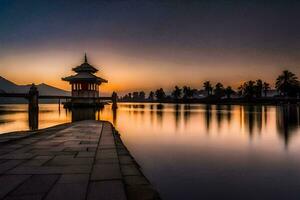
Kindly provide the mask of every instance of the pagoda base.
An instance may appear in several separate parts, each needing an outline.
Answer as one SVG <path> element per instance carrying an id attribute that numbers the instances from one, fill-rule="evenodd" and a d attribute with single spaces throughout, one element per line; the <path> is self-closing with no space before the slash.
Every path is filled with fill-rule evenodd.
<path id="1" fill-rule="evenodd" d="M 106 105 L 109 103 L 104 102 L 97 102 L 91 103 L 75 102 L 65 102 L 63 103 L 64 107 L 65 108 L 69 109 L 74 108 L 103 108 L 105 104 Z"/>

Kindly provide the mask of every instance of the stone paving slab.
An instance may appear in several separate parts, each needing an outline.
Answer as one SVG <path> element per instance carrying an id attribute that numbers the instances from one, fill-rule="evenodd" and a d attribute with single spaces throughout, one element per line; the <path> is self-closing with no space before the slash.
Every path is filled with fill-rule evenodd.
<path id="1" fill-rule="evenodd" d="M 114 164 L 106 163 L 104 164 L 98 164 L 94 165 L 93 170 L 91 176 L 91 180 L 96 181 L 106 180 L 110 180 L 121 179 L 121 176 L 120 167 L 118 163 L 117 164 L 113 163 Z"/>
<path id="2" fill-rule="evenodd" d="M 89 189 L 88 200 L 99 200 L 97 199 L 106 200 L 110 200 L 114 199 L 119 200 L 127 200 L 126 195 L 124 190 L 124 186 L 121 180 L 114 180 L 112 181 L 108 181 L 92 182 L 89 187 Z"/>
<path id="3" fill-rule="evenodd" d="M 0 199 L 13 200 L 21 199 L 32 200 L 58 200 L 63 199 L 84 200 L 88 199 L 115 200 L 137 199 L 142 200 L 160 199 L 158 194 L 152 187 L 129 152 L 123 144 L 118 134 L 109 122 L 99 121 L 83 121 L 36 132 L 27 136 L 18 136 L 14 133 L 11 137 L 7 133 L 3 139 L 0 138 Z"/>
<path id="4" fill-rule="evenodd" d="M 28 195 L 41 195 L 45 194 L 51 189 L 52 185 L 56 182 L 59 177 L 59 175 L 50 175 L 46 174 L 48 175 L 34 175 L 29 178 L 11 193 L 9 196 L 18 196 L 20 197 Z"/>
<path id="5" fill-rule="evenodd" d="M 85 199 L 87 191 L 88 182 L 84 183 L 59 183 L 54 186 L 48 195 L 47 194 L 46 200 L 69 200 L 80 200 Z"/>
<path id="6" fill-rule="evenodd" d="M 23 182 L 27 179 L 30 178 L 30 175 L 4 175 L 0 177 L 0 198 L 3 199 L 8 193 L 16 188 Z"/>
<path id="7" fill-rule="evenodd" d="M 25 161 L 27 160 L 6 160 L 5 162 L 0 164 L 0 174 L 2 174 L 8 170 L 12 169 L 19 165 Z"/>

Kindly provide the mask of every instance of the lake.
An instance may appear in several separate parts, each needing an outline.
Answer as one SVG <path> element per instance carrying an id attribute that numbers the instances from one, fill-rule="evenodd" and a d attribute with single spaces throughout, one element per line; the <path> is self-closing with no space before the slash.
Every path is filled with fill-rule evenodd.
<path id="1" fill-rule="evenodd" d="M 110 121 L 117 127 L 125 144 L 142 168 L 146 176 L 160 193 L 163 199 L 169 200 L 174 199 L 300 199 L 300 106 L 257 106 L 223 105 L 225 106 L 195 104 L 191 105 L 120 103 L 117 111 L 113 112 L 109 106 L 94 114 L 95 118 Z M 0 105 L 0 133 L 21 130 L 28 130 L 28 122 L 27 105 Z M 52 104 L 40 104 L 39 129 L 71 121 L 74 116 L 71 112 Z"/>

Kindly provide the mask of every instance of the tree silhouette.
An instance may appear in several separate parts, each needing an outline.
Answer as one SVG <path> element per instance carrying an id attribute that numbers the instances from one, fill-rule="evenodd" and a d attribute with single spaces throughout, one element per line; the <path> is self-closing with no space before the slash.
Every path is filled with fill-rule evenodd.
<path id="1" fill-rule="evenodd" d="M 165 99 L 166 95 L 163 89 L 161 88 L 155 91 L 155 95 L 158 101 L 160 101 L 164 99 Z"/>
<path id="2" fill-rule="evenodd" d="M 181 99 L 182 91 L 178 86 L 175 86 L 175 88 L 172 93 L 173 98 L 176 100 L 178 100 L 180 97 Z"/>
<path id="3" fill-rule="evenodd" d="M 137 92 L 133 92 L 132 95 L 133 100 L 138 100 L 139 98 L 139 93 Z"/>
<path id="4" fill-rule="evenodd" d="M 226 91 L 224 91 L 226 96 L 228 99 L 232 97 L 230 96 L 235 93 L 233 89 L 229 86 L 224 90 Z"/>
<path id="5" fill-rule="evenodd" d="M 239 96 L 243 96 L 244 90 L 244 84 L 242 84 L 238 87 L 237 92 Z"/>
<path id="6" fill-rule="evenodd" d="M 224 89 L 223 84 L 222 85 L 219 81 L 215 86 L 214 92 L 215 96 L 219 98 L 223 97 L 225 93 Z"/>
<path id="7" fill-rule="evenodd" d="M 150 91 L 148 98 L 148 100 L 153 101 L 154 99 L 154 92 L 152 91 Z"/>
<path id="8" fill-rule="evenodd" d="M 285 96 L 294 95 L 299 88 L 299 82 L 297 76 L 293 73 L 287 70 L 284 70 L 281 75 L 280 74 L 276 80 L 275 86 L 278 91 Z"/>
<path id="9" fill-rule="evenodd" d="M 189 87 L 185 86 L 183 88 L 183 98 L 185 99 L 192 98 L 194 94 L 194 90 Z"/>
<path id="10" fill-rule="evenodd" d="M 262 89 L 264 93 L 265 98 L 267 95 L 267 93 L 270 88 L 270 84 L 266 82 L 264 82 L 263 85 Z"/>
<path id="11" fill-rule="evenodd" d="M 140 91 L 139 94 L 139 98 L 140 100 L 144 100 L 145 98 L 145 92 L 144 91 Z"/>
<path id="12" fill-rule="evenodd" d="M 252 98 L 253 98 L 255 91 L 255 82 L 251 80 L 246 82 L 238 88 L 239 92 L 240 95 L 251 99 Z"/>
<path id="13" fill-rule="evenodd" d="M 205 81 L 203 84 L 204 89 L 207 93 L 208 96 L 211 95 L 213 89 L 211 84 L 210 81 Z"/>
<path id="14" fill-rule="evenodd" d="M 263 84 L 262 80 L 258 79 L 257 81 L 256 79 L 255 92 L 256 97 L 259 97 L 257 98 L 261 97 L 263 88 Z"/>
<path id="15" fill-rule="evenodd" d="M 229 85 L 227 88 L 224 88 L 223 84 L 219 82 L 213 87 L 210 81 L 205 81 L 203 84 L 204 89 L 208 96 L 214 94 L 214 98 L 212 100 L 219 98 L 220 101 L 225 95 L 229 100 L 233 94 L 239 94 L 240 97 L 244 97 L 249 99 L 256 98 L 260 98 L 263 96 L 267 97 L 267 93 L 270 88 L 270 84 L 259 79 L 255 81 L 251 80 L 245 82 L 238 87 L 237 92 L 232 89 Z M 152 101 L 155 99 L 159 102 L 173 102 L 177 100 L 182 98 L 184 102 L 199 102 L 194 96 L 198 92 L 197 90 L 187 86 L 180 87 L 176 85 L 170 95 L 167 96 L 163 89 L 164 88 L 157 89 L 155 92 L 151 91 L 147 99 L 148 101 Z M 287 96 L 295 96 L 300 94 L 300 82 L 295 74 L 287 70 L 285 70 L 280 74 L 276 80 L 276 88 L 282 95 Z M 131 101 L 138 100 L 145 101 L 145 92 L 143 91 L 128 93 L 119 100 Z M 274 102 L 278 101 L 275 98 Z M 190 99 L 194 100 L 196 101 L 190 101 Z M 265 100 L 264 98 L 260 100 Z M 210 98 L 207 99 L 210 100 Z"/>

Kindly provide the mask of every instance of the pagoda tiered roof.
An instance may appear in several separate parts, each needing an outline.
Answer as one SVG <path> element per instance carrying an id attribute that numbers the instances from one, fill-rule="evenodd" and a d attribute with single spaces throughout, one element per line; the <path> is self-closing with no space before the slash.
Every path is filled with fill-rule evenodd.
<path id="1" fill-rule="evenodd" d="M 70 82 L 92 82 L 96 83 L 101 84 L 102 82 L 107 83 L 108 81 L 102 78 L 95 75 L 93 74 L 95 73 L 99 70 L 97 69 L 88 63 L 86 54 L 85 56 L 84 61 L 85 62 L 80 65 L 72 69 L 77 73 L 77 74 L 62 78 L 62 80 Z"/>
<path id="2" fill-rule="evenodd" d="M 84 63 L 83 63 L 80 65 L 74 68 L 73 67 L 73 71 L 78 72 L 76 73 L 85 72 L 95 73 L 99 70 L 97 69 L 88 63 L 86 54 L 85 53 Z"/>
<path id="3" fill-rule="evenodd" d="M 109 82 L 108 81 L 100 77 L 98 77 L 90 73 L 86 72 L 80 72 L 80 73 L 63 78 L 62 80 L 70 82 L 92 82 L 99 83 L 99 84 L 103 82 L 105 83 Z"/>

